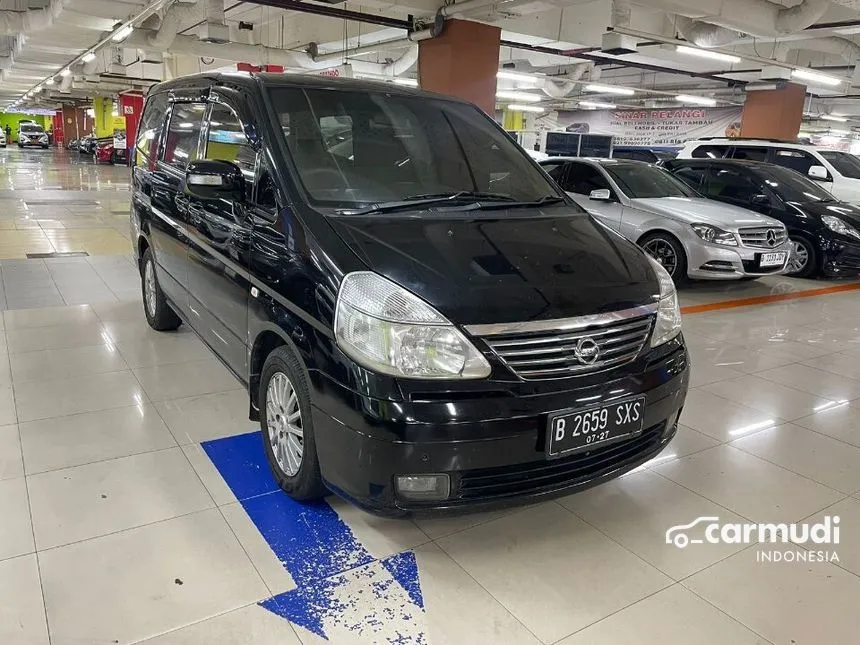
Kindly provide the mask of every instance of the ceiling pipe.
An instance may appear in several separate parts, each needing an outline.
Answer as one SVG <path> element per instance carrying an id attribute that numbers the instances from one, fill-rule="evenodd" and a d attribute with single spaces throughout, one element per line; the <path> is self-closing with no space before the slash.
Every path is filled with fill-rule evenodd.
<path id="1" fill-rule="evenodd" d="M 202 6 L 203 2 L 198 2 L 190 5 L 174 1 L 164 12 L 157 30 L 149 37 L 148 44 L 152 47 L 161 51 L 168 49 L 177 35 L 182 24 L 201 17 L 203 13 Z"/>
<path id="2" fill-rule="evenodd" d="M 24 11 L 0 11 L 0 36 L 13 36 L 26 35 L 49 28 L 72 0 L 52 0 L 47 7 L 38 9 L 28 9 Z"/>
<path id="3" fill-rule="evenodd" d="M 700 47 L 707 48 L 718 47 L 726 45 L 737 40 L 742 35 L 737 31 L 706 22 L 696 20 L 683 16 L 675 16 L 674 27 L 679 34 L 688 41 Z"/>
<path id="4" fill-rule="evenodd" d="M 560 83 L 556 83 L 553 79 L 546 79 L 541 89 L 549 97 L 555 99 L 563 99 L 570 95 L 578 86 L 578 82 L 589 68 L 593 67 L 593 63 L 588 62 L 575 65 L 566 76 L 566 80 Z"/>

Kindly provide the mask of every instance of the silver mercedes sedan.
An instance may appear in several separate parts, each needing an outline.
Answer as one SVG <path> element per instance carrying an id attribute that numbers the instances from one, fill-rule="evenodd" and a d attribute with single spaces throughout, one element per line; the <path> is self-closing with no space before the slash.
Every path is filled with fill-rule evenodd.
<path id="1" fill-rule="evenodd" d="M 652 164 L 629 160 L 553 157 L 539 163 L 578 204 L 597 219 L 639 245 L 663 265 L 677 283 L 692 279 L 728 280 L 784 273 L 791 254 L 791 245 L 784 225 L 776 220 L 752 211 L 706 199 L 664 170 Z"/>

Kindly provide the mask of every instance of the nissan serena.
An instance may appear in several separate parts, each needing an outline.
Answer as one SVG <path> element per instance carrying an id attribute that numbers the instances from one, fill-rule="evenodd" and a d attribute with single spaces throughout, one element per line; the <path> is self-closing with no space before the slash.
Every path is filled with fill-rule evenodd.
<path id="1" fill-rule="evenodd" d="M 134 152 L 131 228 L 142 279 L 144 312 L 150 327 L 165 332 L 187 323 L 249 390 L 249 415 L 261 423 L 261 447 L 281 488 L 297 500 L 312 500 L 332 490 L 366 509 L 385 514 L 503 504 L 572 492 L 617 476 L 656 456 L 673 437 L 688 385 L 688 364 L 675 288 L 665 270 L 635 246 L 578 208 L 494 121 L 470 103 L 389 84 L 311 76 L 204 74 L 155 85 L 147 99 Z"/>

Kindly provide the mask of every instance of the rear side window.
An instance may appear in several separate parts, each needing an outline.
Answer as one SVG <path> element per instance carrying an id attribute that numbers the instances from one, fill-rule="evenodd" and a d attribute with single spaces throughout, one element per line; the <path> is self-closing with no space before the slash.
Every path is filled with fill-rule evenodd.
<path id="1" fill-rule="evenodd" d="M 733 169 L 718 169 L 714 168 L 711 172 L 707 188 L 707 196 L 714 198 L 739 202 L 749 202 L 753 196 L 762 192 L 756 184 L 748 177 Z"/>
<path id="2" fill-rule="evenodd" d="M 730 146 L 708 145 L 703 145 L 694 149 L 691 156 L 694 158 L 720 158 L 724 157 Z"/>
<path id="3" fill-rule="evenodd" d="M 560 184 L 564 176 L 566 163 L 562 162 L 549 162 L 541 164 L 542 167 L 556 182 Z"/>
<path id="4" fill-rule="evenodd" d="M 202 103 L 175 103 L 171 115 L 164 148 L 163 161 L 169 165 L 184 170 L 188 163 L 196 158 L 199 136 L 206 105 Z"/>
<path id="5" fill-rule="evenodd" d="M 612 190 L 608 181 L 598 169 L 590 165 L 578 163 L 570 163 L 567 178 L 563 186 L 565 190 L 578 194 L 585 195 L 589 195 L 593 190 L 608 189 Z"/>
<path id="6" fill-rule="evenodd" d="M 768 148 L 764 147 L 734 147 L 731 158 L 761 162 L 766 160 L 768 153 Z"/>
<path id="7" fill-rule="evenodd" d="M 677 178 L 681 180 L 689 186 L 697 190 L 700 190 L 705 176 L 705 168 L 701 167 L 682 167 L 673 173 Z"/>
<path id="8" fill-rule="evenodd" d="M 140 165 L 144 163 L 143 159 L 149 157 L 153 151 L 157 152 L 164 118 L 167 107 L 167 94 L 157 94 L 152 96 L 147 100 L 146 107 L 142 116 L 135 146 L 136 163 Z"/>
<path id="9" fill-rule="evenodd" d="M 786 167 L 806 175 L 811 166 L 821 164 L 811 155 L 801 150 L 789 149 L 778 149 L 775 154 L 772 162 L 780 166 Z"/>

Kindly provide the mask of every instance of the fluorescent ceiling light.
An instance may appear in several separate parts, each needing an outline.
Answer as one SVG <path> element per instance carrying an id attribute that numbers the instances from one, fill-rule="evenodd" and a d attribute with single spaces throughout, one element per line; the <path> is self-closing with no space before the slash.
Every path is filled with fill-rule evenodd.
<path id="1" fill-rule="evenodd" d="M 741 62 L 741 58 L 737 56 L 726 54 L 720 52 L 680 45 L 675 48 L 678 53 L 731 63 L 737 63 Z"/>
<path id="2" fill-rule="evenodd" d="M 579 107 L 593 108 L 614 109 L 618 106 L 616 104 L 600 102 L 590 101 L 579 101 Z"/>
<path id="3" fill-rule="evenodd" d="M 540 80 L 534 76 L 528 74 L 504 70 L 497 71 L 497 78 L 523 82 L 536 83 Z"/>
<path id="4" fill-rule="evenodd" d="M 91 52 L 87 52 L 82 58 L 82 61 L 86 63 L 90 62 L 96 58 L 96 54 L 94 52 L 90 51 Z"/>
<path id="5" fill-rule="evenodd" d="M 543 113 L 544 109 L 536 106 L 528 105 L 509 104 L 507 107 L 510 110 L 528 112 L 539 113 Z"/>
<path id="6" fill-rule="evenodd" d="M 821 114 L 817 117 L 822 120 L 841 122 L 847 122 L 848 120 L 847 118 L 833 115 L 829 114 Z"/>
<path id="7" fill-rule="evenodd" d="M 396 78 L 392 81 L 396 84 L 413 87 L 417 87 L 419 82 L 415 79 L 407 78 Z"/>
<path id="8" fill-rule="evenodd" d="M 823 74 L 804 69 L 796 69 L 791 72 L 792 77 L 810 81 L 810 82 L 833 86 L 840 85 L 843 81 L 837 78 Z"/>
<path id="9" fill-rule="evenodd" d="M 842 136 L 851 134 L 851 131 L 848 130 L 832 128 L 828 130 L 828 134 L 834 135 L 838 135 Z"/>
<path id="10" fill-rule="evenodd" d="M 71 74 L 71 70 L 67 68 L 65 68 L 60 72 L 60 76 L 65 77 Z"/>
<path id="11" fill-rule="evenodd" d="M 120 29 L 111 37 L 112 41 L 116 42 L 120 42 L 126 39 L 132 33 L 134 29 L 133 25 L 126 25 Z"/>
<path id="12" fill-rule="evenodd" d="M 496 92 L 496 97 L 502 99 L 506 99 L 525 102 L 529 103 L 541 101 L 543 97 L 540 95 L 531 93 L 505 90 L 500 90 Z"/>
<path id="13" fill-rule="evenodd" d="M 716 100 L 706 97 L 682 94 L 675 97 L 676 101 L 683 103 L 688 103 L 697 105 L 710 106 L 712 107 L 716 105 Z"/>
<path id="14" fill-rule="evenodd" d="M 631 89 L 608 85 L 594 84 L 589 84 L 584 87 L 584 91 L 592 92 L 614 94 L 627 96 L 634 95 L 635 91 Z"/>

